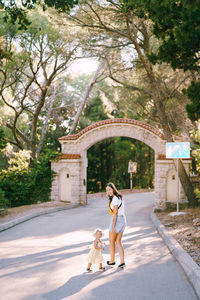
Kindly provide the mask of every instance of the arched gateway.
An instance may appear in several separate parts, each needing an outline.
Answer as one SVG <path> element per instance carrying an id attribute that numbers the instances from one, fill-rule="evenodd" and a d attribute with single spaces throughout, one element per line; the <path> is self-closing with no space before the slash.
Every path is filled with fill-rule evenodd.
<path id="1" fill-rule="evenodd" d="M 166 141 L 164 135 L 160 130 L 153 127 L 140 121 L 129 119 L 125 119 L 116 118 L 101 121 L 93 124 L 84 129 L 77 134 L 65 136 L 58 139 L 62 146 L 62 152 L 58 160 L 52 162 L 52 168 L 56 173 L 52 186 L 51 200 L 60 201 L 69 201 L 73 203 L 77 203 L 86 204 L 87 160 L 87 150 L 93 145 L 102 140 L 113 137 L 127 137 L 135 139 L 145 143 L 153 149 L 155 153 L 155 205 L 157 208 L 161 208 L 165 206 L 165 202 L 170 200 L 168 197 L 168 190 L 170 190 L 170 186 L 166 186 L 170 183 L 169 176 L 176 181 L 173 161 L 165 158 L 165 147 Z M 187 172 L 189 171 L 189 162 L 188 160 L 184 162 Z M 183 192 L 181 189 L 181 198 L 184 202 L 185 197 Z"/>

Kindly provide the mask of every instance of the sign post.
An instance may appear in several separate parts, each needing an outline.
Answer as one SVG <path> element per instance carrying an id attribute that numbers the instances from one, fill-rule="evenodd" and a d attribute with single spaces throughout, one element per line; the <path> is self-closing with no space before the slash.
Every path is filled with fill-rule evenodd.
<path id="1" fill-rule="evenodd" d="M 175 142 L 171 143 L 166 143 L 166 158 L 170 158 L 177 159 L 177 215 L 179 212 L 179 159 L 182 158 L 190 158 L 190 143 L 188 142 L 180 142 L 178 143 Z"/>
<path id="2" fill-rule="evenodd" d="M 137 162 L 134 162 L 130 160 L 128 166 L 128 173 L 130 173 L 130 188 L 132 191 L 133 185 L 132 183 L 133 173 L 136 173 L 137 169 Z"/>
<path id="3" fill-rule="evenodd" d="M 177 212 L 179 212 L 179 158 L 177 158 Z"/>
<path id="4" fill-rule="evenodd" d="M 130 173 L 130 187 L 131 191 L 133 187 L 132 181 L 132 179 L 133 175 L 132 177 L 133 173 Z"/>

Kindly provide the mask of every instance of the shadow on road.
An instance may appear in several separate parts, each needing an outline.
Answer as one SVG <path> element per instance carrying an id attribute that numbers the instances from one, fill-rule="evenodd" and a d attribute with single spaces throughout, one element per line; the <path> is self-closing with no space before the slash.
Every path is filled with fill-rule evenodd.
<path id="1" fill-rule="evenodd" d="M 65 284 L 43 295 L 42 294 L 42 299 L 49 300 L 60 300 L 73 295 L 77 293 L 83 289 L 85 287 L 93 282 L 97 280 L 106 279 L 106 277 L 113 275 L 115 273 L 119 272 L 123 272 L 123 269 L 117 269 L 112 272 L 113 273 L 106 274 L 106 271 L 107 271 L 113 268 L 109 267 L 109 266 L 107 267 L 105 272 L 100 272 L 100 271 L 93 273 L 85 273 L 75 276 L 71 277 Z"/>

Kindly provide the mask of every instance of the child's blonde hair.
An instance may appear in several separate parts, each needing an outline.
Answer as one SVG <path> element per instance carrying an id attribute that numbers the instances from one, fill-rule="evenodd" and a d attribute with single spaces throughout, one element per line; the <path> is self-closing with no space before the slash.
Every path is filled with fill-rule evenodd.
<path id="1" fill-rule="evenodd" d="M 102 237 L 103 235 L 103 233 L 101 229 L 100 228 L 96 228 L 94 232 L 93 231 L 93 236 L 96 236 L 96 234 L 98 231 L 102 233 Z"/>

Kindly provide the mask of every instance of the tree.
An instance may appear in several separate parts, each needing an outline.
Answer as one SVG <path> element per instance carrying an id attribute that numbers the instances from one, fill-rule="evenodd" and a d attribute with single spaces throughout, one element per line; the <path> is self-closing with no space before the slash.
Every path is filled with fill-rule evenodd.
<path id="1" fill-rule="evenodd" d="M 0 172 L 0 190 L 2 189 L 5 193 L 5 199 L 9 201 L 10 206 L 12 207 L 30 204 L 41 202 L 49 201 L 51 190 L 51 184 L 53 179 L 54 173 L 51 169 L 51 165 L 50 161 L 56 158 L 58 154 L 52 151 L 44 155 L 40 155 L 39 162 L 33 161 L 30 168 L 30 151 L 25 150 L 21 150 L 13 153 L 13 157 L 9 160 L 9 164 L 8 168 Z"/>
<path id="2" fill-rule="evenodd" d="M 192 72 L 192 80 L 191 85 L 188 89 L 184 91 L 187 96 L 191 101 L 186 107 L 188 114 L 192 121 L 198 120 L 200 116 L 200 87 L 199 76 L 200 64 L 199 66 L 200 59 L 199 55 L 200 47 L 200 1 L 191 1 L 185 0 L 179 1 L 173 0 L 167 1 L 163 0 L 158 2 L 154 0 L 146 1 L 140 1 L 140 13 L 145 17 L 146 13 L 153 22 L 153 33 L 161 42 L 157 51 L 152 51 L 149 55 L 150 60 L 154 63 L 157 62 L 166 62 L 170 64 L 173 69 L 181 69 Z M 123 0 L 123 5 L 127 11 L 135 8 L 138 2 L 131 0 Z"/>
<path id="3" fill-rule="evenodd" d="M 41 150 L 42 145 L 47 129 L 47 125 L 52 112 L 54 108 L 54 104 L 59 85 L 60 76 L 69 66 L 75 57 L 75 53 L 79 43 L 68 30 L 64 36 L 57 29 L 53 28 L 46 18 L 38 15 L 32 15 L 31 24 L 25 31 L 19 32 L 15 25 L 2 23 L 1 30 L 7 38 L 7 42 L 5 47 L 9 48 L 15 52 L 13 55 L 12 60 L 6 59 L 2 62 L 0 70 L 0 94 L 4 105 L 10 108 L 12 113 L 5 124 L 12 132 L 13 138 L 10 142 L 14 144 L 20 149 L 26 149 L 31 150 L 31 154 L 34 159 Z M 39 122 L 43 128 L 40 132 L 38 128 Z M 46 110 L 46 116 L 43 114 Z"/>
<path id="4" fill-rule="evenodd" d="M 151 50 L 151 45 L 152 41 L 150 27 L 151 29 L 151 23 L 149 19 L 144 17 L 144 13 L 142 14 L 141 6 L 139 1 L 134 2 L 134 6 L 130 8 L 122 6 L 118 3 L 113 1 L 106 1 L 102 3 L 98 1 L 84 1 L 84 5 L 82 5 L 77 13 L 71 16 L 76 23 L 85 28 L 88 28 L 92 31 L 90 43 L 91 48 L 100 49 L 103 53 L 102 49 L 120 49 L 132 51 L 133 63 L 133 70 L 138 65 L 142 66 L 145 70 L 146 78 L 151 88 L 150 94 L 153 101 L 157 116 L 166 138 L 168 142 L 173 142 L 173 134 L 170 127 L 169 118 L 166 111 L 165 104 L 169 100 L 169 95 L 165 88 L 165 82 L 157 76 L 157 66 L 155 66 L 149 61 L 148 56 Z M 180 177 L 182 184 L 191 206 L 195 206 L 197 204 L 191 183 L 184 169 L 182 162 L 180 162 Z M 114 79 L 112 71 L 109 62 L 111 54 L 107 55 L 108 66 L 111 78 Z M 141 91 L 136 84 L 128 84 L 129 88 L 136 91 Z"/>
<path id="5" fill-rule="evenodd" d="M 75 130 L 82 113 L 87 102 L 92 89 L 97 80 L 99 74 L 105 62 L 102 60 L 99 64 L 98 68 L 97 69 L 87 87 L 83 98 L 82 99 L 81 104 L 80 104 L 74 119 L 73 123 L 71 127 L 70 133 L 71 133 Z"/>
<path id="6" fill-rule="evenodd" d="M 189 118 L 193 121 L 197 121 L 200 117 L 200 82 L 196 82 L 192 81 L 191 84 L 188 89 L 184 89 L 183 91 L 187 97 L 191 100 L 191 103 L 186 105 L 186 109 L 188 113 Z"/>
<path id="7" fill-rule="evenodd" d="M 152 149 L 143 143 L 139 141 L 128 138 L 122 137 L 117 138 L 113 138 L 107 139 L 98 143 L 91 147 L 88 151 L 88 192 L 97 192 L 105 190 L 105 186 L 107 182 L 111 181 L 115 182 L 119 189 L 125 189 L 130 188 L 130 177 L 128 173 L 128 163 L 130 159 L 134 159 L 137 163 L 137 172 L 133 178 L 133 188 L 153 188 L 154 164 L 153 165 L 154 158 L 154 154 Z"/>
<path id="8" fill-rule="evenodd" d="M 64 11 L 68 11 L 76 5 L 78 4 L 78 0 L 46 0 L 42 1 L 38 0 L 23 0 L 19 1 L 15 0 L 0 0 L 0 10 L 1 14 L 0 17 L 0 21 L 7 23 L 11 22 L 13 24 L 18 24 L 20 29 L 26 30 L 27 28 L 30 24 L 30 20 L 28 17 L 28 12 L 29 10 L 33 10 L 37 5 L 42 6 L 43 10 L 46 10 L 48 6 L 49 7 L 55 8 L 58 12 Z M 7 59 L 12 57 L 12 53 L 8 52 L 10 51 L 5 51 L 5 48 L 3 48 L 0 42 L 0 59 L 7 58 Z"/>
<path id="9" fill-rule="evenodd" d="M 58 138 L 64 135 L 69 134 L 76 114 L 81 104 L 82 96 L 85 92 L 85 88 L 91 80 L 94 74 L 84 75 L 86 74 L 75 76 L 71 74 L 68 74 L 60 79 L 58 90 L 51 115 L 49 119 L 48 130 L 45 137 L 43 145 L 42 151 L 46 152 L 48 148 L 54 151 L 61 150 L 61 146 L 58 140 Z M 79 120 L 76 131 L 78 131 L 87 126 L 82 124 L 88 124 L 88 118 L 86 121 L 83 113 Z M 97 92 L 95 88 L 91 90 L 87 103 L 92 99 L 97 96 Z M 43 126 L 39 124 L 40 129 Z"/>

